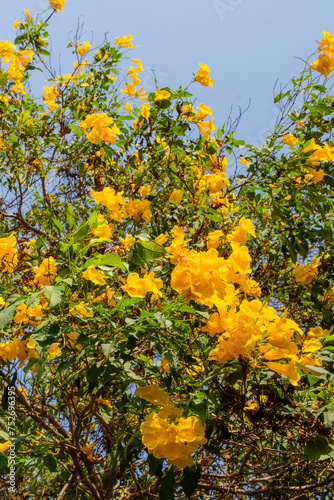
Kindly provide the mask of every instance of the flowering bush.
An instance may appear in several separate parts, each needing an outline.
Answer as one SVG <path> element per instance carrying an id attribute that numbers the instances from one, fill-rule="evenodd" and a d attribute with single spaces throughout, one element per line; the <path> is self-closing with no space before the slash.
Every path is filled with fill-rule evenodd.
<path id="1" fill-rule="evenodd" d="M 51 77 L 37 99 L 28 93 L 25 83 L 31 72 L 48 67 L 47 23 L 36 23 L 26 10 L 24 20 L 13 25 L 18 32 L 15 42 L 0 41 L 0 172 L 6 195 L 0 207 L 0 361 L 2 399 L 0 445 L 1 491 L 7 491 L 8 455 L 13 442 L 16 448 L 16 498 L 24 498 L 27 491 L 35 498 L 91 498 L 96 500 L 150 498 L 247 498 L 314 498 L 332 496 L 331 461 L 334 455 L 333 336 L 334 272 L 333 223 L 334 150 L 331 135 L 334 99 L 327 87 L 318 81 L 333 71 L 334 38 L 326 31 L 319 46 L 320 54 L 292 84 L 292 89 L 275 97 L 282 115 L 275 130 L 259 150 L 235 138 L 235 132 L 224 125 L 216 130 L 210 107 L 202 103 L 195 108 L 191 90 L 162 88 L 149 93 L 140 85 L 141 59 L 127 58 L 126 52 L 134 46 L 132 35 L 121 36 L 92 53 L 90 44 L 79 39 L 69 44 L 76 59 L 73 72 Z M 15 429 L 6 425 L 9 389 L 14 387 L 16 406 Z M 209 67 L 202 62 L 191 83 L 213 86 Z M 63 11 L 65 1 L 50 0 L 50 10 Z M 299 104 L 302 89 L 305 102 Z"/>

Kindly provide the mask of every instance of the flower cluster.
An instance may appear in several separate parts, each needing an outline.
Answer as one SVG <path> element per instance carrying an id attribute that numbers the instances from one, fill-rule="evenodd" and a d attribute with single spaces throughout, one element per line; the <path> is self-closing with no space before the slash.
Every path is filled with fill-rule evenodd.
<path id="1" fill-rule="evenodd" d="M 323 345 L 316 338 L 326 334 L 319 326 L 310 331 L 305 339 L 303 332 L 293 320 L 287 318 L 287 311 L 279 317 L 275 309 L 258 300 L 249 301 L 245 300 L 239 305 L 239 310 L 224 317 L 214 313 L 207 324 L 203 329 L 213 335 L 220 332 L 224 332 L 219 338 L 217 347 L 210 353 L 209 358 L 222 364 L 231 359 L 247 356 L 251 360 L 262 360 L 272 370 L 288 377 L 291 384 L 297 385 L 300 376 L 297 372 L 296 363 L 307 366 L 321 366 L 321 359 L 314 359 L 312 353 L 320 349 Z M 302 352 L 307 355 L 300 356 L 300 350 L 297 344 L 303 342 Z M 290 361 L 287 363 L 281 362 L 286 359 Z"/>
<path id="2" fill-rule="evenodd" d="M 46 103 L 50 111 L 51 112 L 52 112 L 57 108 L 60 106 L 54 101 L 58 98 L 59 94 L 59 93 L 56 86 L 46 87 L 48 86 L 46 86 L 42 88 L 44 88 L 43 97 L 44 102 Z"/>
<path id="3" fill-rule="evenodd" d="M 299 265 L 297 266 L 293 269 L 293 273 L 297 280 L 301 283 L 305 285 L 311 283 L 315 276 L 317 275 L 318 269 L 317 269 L 321 263 L 321 259 L 318 257 L 313 259 L 308 263 L 303 265 Z"/>
<path id="4" fill-rule="evenodd" d="M 53 8 L 56 13 L 58 8 L 60 10 L 62 11 L 62 9 L 65 4 L 65 0 L 49 0 L 49 1 Z"/>
<path id="5" fill-rule="evenodd" d="M 154 272 L 150 272 L 149 274 L 145 274 L 143 278 L 140 278 L 138 273 L 130 273 L 127 278 L 126 284 L 122 286 L 123 291 L 127 292 L 131 297 L 139 297 L 143 298 L 150 292 L 157 295 L 162 296 L 160 289 L 162 288 L 163 284 L 162 280 L 154 277 Z"/>
<path id="6" fill-rule="evenodd" d="M 130 97 L 136 97 L 141 100 L 147 101 L 148 97 L 147 96 L 148 92 L 144 92 L 142 87 L 138 90 L 136 90 L 137 85 L 140 83 L 139 72 L 143 70 L 143 67 L 141 63 L 141 59 L 136 59 L 132 58 L 131 61 L 135 63 L 137 67 L 130 66 L 127 72 L 127 76 L 132 77 L 132 83 L 126 83 L 125 87 L 121 91 L 121 93 L 125 93 Z M 116 38 L 115 43 L 121 47 L 125 47 L 132 48 L 133 46 L 129 41 L 131 36 L 130 34 L 129 37 L 122 37 Z M 149 107 L 145 106 L 147 107 L 142 108 L 142 116 L 147 119 L 149 115 Z M 133 124 L 133 127 L 136 128 L 139 124 L 139 118 L 137 118 Z M 125 109 L 129 112 L 131 112 L 131 106 L 127 104 Z"/>
<path id="7" fill-rule="evenodd" d="M 104 272 L 96 270 L 96 269 L 93 265 L 89 265 L 87 269 L 82 275 L 83 278 L 94 283 L 99 285 L 102 286 L 107 283 L 104 278 L 105 278 Z"/>
<path id="8" fill-rule="evenodd" d="M 43 260 L 39 267 L 33 267 L 33 271 L 35 275 L 35 281 L 38 285 L 43 286 L 50 286 L 52 281 L 56 277 L 57 268 L 54 264 L 54 257 L 48 257 Z"/>
<path id="9" fill-rule="evenodd" d="M 69 309 L 69 313 L 73 315 L 75 315 L 87 317 L 93 317 L 94 315 L 94 311 L 90 309 L 91 310 L 87 309 L 87 304 L 83 303 L 85 302 L 81 302 L 77 304 Z"/>
<path id="10" fill-rule="evenodd" d="M 182 117 L 188 121 L 193 121 L 196 125 L 199 130 L 203 135 L 207 140 L 211 132 L 215 131 L 215 126 L 213 123 L 213 117 L 208 121 L 203 121 L 207 118 L 208 114 L 212 115 L 212 111 L 210 107 L 205 105 L 202 103 L 196 108 L 200 110 L 196 113 L 192 105 L 188 104 L 184 105 L 181 113 Z"/>
<path id="11" fill-rule="evenodd" d="M 334 39 L 333 35 L 323 30 L 323 38 L 320 43 L 318 47 L 322 52 L 316 60 L 311 63 L 311 68 L 323 74 L 327 78 L 330 73 L 334 70 Z"/>
<path id="12" fill-rule="evenodd" d="M 35 349 L 35 344 L 32 340 L 27 341 L 27 340 L 24 341 L 19 338 L 17 338 L 5 343 L 0 343 L 0 354 L 1 358 L 5 360 L 12 361 L 17 358 L 18 358 L 20 362 L 19 369 L 23 366 L 25 360 L 32 358 L 39 358 L 39 357 Z"/>
<path id="13" fill-rule="evenodd" d="M 109 217 L 119 222 L 128 217 L 133 217 L 136 222 L 141 218 L 147 223 L 149 222 L 152 216 L 150 209 L 150 200 L 128 199 L 127 203 L 122 196 L 123 192 L 118 192 L 116 193 L 114 189 L 107 187 L 99 192 L 90 191 L 90 193 L 96 203 L 104 205 L 111 211 Z"/>
<path id="14" fill-rule="evenodd" d="M 281 137 L 281 139 L 283 143 L 287 144 L 287 145 L 292 147 L 296 145 L 298 142 L 298 140 L 293 134 L 289 133 L 285 135 Z"/>
<path id="15" fill-rule="evenodd" d="M 191 455 L 196 452 L 199 445 L 208 442 L 204 436 L 204 428 L 202 423 L 197 417 L 193 416 L 185 418 L 181 417 L 181 412 L 168 398 L 167 394 L 155 384 L 137 388 L 135 394 L 154 404 L 162 406 L 161 411 L 150 413 L 146 416 L 145 421 L 141 424 L 140 429 L 143 435 L 142 439 L 143 443 L 147 448 L 149 453 L 159 459 L 164 458 L 168 460 L 169 464 L 174 464 L 179 468 L 183 468 L 187 466 L 191 467 L 194 463 L 193 459 Z"/>
<path id="16" fill-rule="evenodd" d="M 20 304 L 16 309 L 16 314 L 13 320 L 18 324 L 22 323 L 25 324 L 30 324 L 35 326 L 39 325 L 43 314 L 42 312 L 42 308 L 41 304 L 36 304 L 32 307 L 27 307 L 26 304 Z"/>
<path id="17" fill-rule="evenodd" d="M 0 238 L 0 272 L 12 272 L 17 264 L 18 260 L 17 256 L 16 241 L 14 234 L 12 234 L 8 237 Z"/>
<path id="18" fill-rule="evenodd" d="M 91 44 L 88 42 L 86 41 L 82 43 L 84 44 L 78 44 L 76 45 L 78 54 L 82 56 L 86 54 L 91 47 Z"/>
<path id="19" fill-rule="evenodd" d="M 210 68 L 206 65 L 202 63 L 199 63 L 200 68 L 197 72 L 195 77 L 195 81 L 199 82 L 201 85 L 205 86 L 209 86 L 213 87 L 213 81 L 209 74 L 210 72 Z"/>
<path id="20" fill-rule="evenodd" d="M 238 301 L 237 296 L 238 292 L 232 283 L 238 284 L 245 293 L 249 293 L 256 296 L 260 293 L 257 283 L 246 275 L 251 273 L 250 263 L 251 259 L 247 247 L 231 242 L 232 252 L 230 256 L 226 259 L 219 257 L 217 250 L 213 248 L 209 248 L 206 252 L 197 252 L 194 250 L 188 250 L 183 246 L 180 248 L 174 248 L 170 247 L 170 251 L 180 252 L 178 255 L 182 257 L 172 273 L 171 281 L 171 285 L 174 290 L 185 295 L 187 300 L 192 300 L 211 307 L 215 305 L 219 308 L 223 308 L 230 307 Z"/>
<path id="21" fill-rule="evenodd" d="M 115 44 L 119 46 L 120 47 L 128 48 L 132 48 L 135 46 L 130 41 L 134 39 L 130 33 L 129 36 L 125 36 L 117 37 L 115 40 Z"/>
<path id="22" fill-rule="evenodd" d="M 109 143 L 114 144 L 117 140 L 116 134 L 117 136 L 121 133 L 119 129 L 114 122 L 114 120 L 105 113 L 92 113 L 83 120 L 79 122 L 79 126 L 84 129 L 87 140 L 94 144 L 98 144 L 99 140 Z M 91 131 L 87 133 L 87 129 L 91 129 Z M 113 126 L 110 128 L 111 124 Z"/>
<path id="23" fill-rule="evenodd" d="M 8 41 L 0 41 L 0 53 L 1 63 L 8 62 L 9 64 L 6 73 L 8 80 L 14 80 L 14 85 L 11 89 L 12 92 L 20 93 L 24 95 L 25 91 L 22 81 L 24 74 L 25 68 L 33 58 L 33 49 L 23 50 L 15 52 L 16 46 L 12 44 Z"/>

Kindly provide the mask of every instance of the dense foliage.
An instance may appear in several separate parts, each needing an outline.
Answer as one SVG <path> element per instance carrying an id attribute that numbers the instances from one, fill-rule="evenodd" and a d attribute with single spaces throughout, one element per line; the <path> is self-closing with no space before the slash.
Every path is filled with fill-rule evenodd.
<path id="1" fill-rule="evenodd" d="M 26 10 L 24 22 L 15 21 L 16 42 L 0 41 L 0 168 L 2 195 L 0 202 L 0 367 L 2 398 L 0 417 L 0 486 L 2 498 L 33 499 L 215 499 L 230 498 L 281 499 L 332 498 L 332 479 L 334 403 L 334 335 L 332 323 L 334 298 L 333 190 L 334 184 L 333 110 L 334 100 L 329 86 L 318 81 L 334 70 L 334 37 L 324 31 L 318 59 L 305 65 L 303 74 L 275 97 L 280 113 L 275 130 L 260 149 L 235 138 L 235 132 L 223 126 L 215 132 L 211 109 L 203 103 L 196 107 L 191 89 L 157 89 L 149 94 L 140 85 L 141 59 L 128 59 L 132 36 L 122 36 L 93 53 L 88 42 L 76 39 L 69 47 L 76 59 L 72 73 L 57 76 L 48 64 L 47 23 L 37 23 Z M 49 80 L 41 98 L 34 97 L 27 84 L 40 69 Z M 190 88 L 214 85 L 207 65 L 200 63 Z M 10 449 L 15 451 L 15 492 L 8 483 Z M 50 0 L 55 12 L 65 6 L 62 0 Z"/>

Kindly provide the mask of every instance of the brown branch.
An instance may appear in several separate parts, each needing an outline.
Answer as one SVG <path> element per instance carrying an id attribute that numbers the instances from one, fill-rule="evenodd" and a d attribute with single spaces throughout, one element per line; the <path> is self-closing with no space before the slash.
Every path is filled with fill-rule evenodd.
<path id="1" fill-rule="evenodd" d="M 0 215 L 4 217 L 5 218 L 13 218 L 18 221 L 21 225 L 30 231 L 34 233 L 40 235 L 44 235 L 43 231 L 40 230 L 34 227 L 26 221 L 20 213 L 14 214 L 8 213 L 3 210 L 0 210 Z"/>
<path id="2" fill-rule="evenodd" d="M 63 497 L 72 480 L 74 476 L 73 472 L 69 477 L 62 489 L 57 497 L 57 500 L 61 500 Z"/>

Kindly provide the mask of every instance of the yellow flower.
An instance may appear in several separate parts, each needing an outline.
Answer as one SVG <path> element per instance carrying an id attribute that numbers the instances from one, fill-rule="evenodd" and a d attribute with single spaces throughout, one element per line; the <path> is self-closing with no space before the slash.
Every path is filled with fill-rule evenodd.
<path id="1" fill-rule="evenodd" d="M 131 273 L 128 275 L 126 285 L 122 286 L 123 291 L 127 292 L 131 297 L 139 297 L 144 298 L 147 293 L 151 292 L 160 296 L 162 296 L 160 289 L 162 288 L 163 284 L 162 280 L 158 278 L 154 278 L 154 272 L 150 272 L 150 273 L 144 276 L 144 278 L 140 278 L 138 273 Z"/>
<path id="2" fill-rule="evenodd" d="M 22 23 L 19 22 L 15 19 L 13 25 L 13 27 L 16 31 L 17 27 Z"/>
<path id="3" fill-rule="evenodd" d="M 208 114 L 212 115 L 213 111 L 212 110 L 209 106 L 207 106 L 202 103 L 196 108 L 200 110 L 198 111 L 193 119 L 195 120 L 202 121 L 208 116 Z"/>
<path id="4" fill-rule="evenodd" d="M 56 277 L 57 268 L 54 264 L 54 257 L 49 257 L 44 259 L 38 268 L 36 267 L 32 269 L 35 275 L 35 282 L 42 286 L 50 286 L 52 281 Z"/>
<path id="5" fill-rule="evenodd" d="M 318 271 L 317 269 L 321 263 L 321 259 L 319 257 L 313 259 L 308 263 L 304 265 L 299 265 L 293 269 L 293 273 L 298 281 L 303 284 L 305 285 L 311 283 Z"/>
<path id="6" fill-rule="evenodd" d="M 233 229 L 233 232 L 229 235 L 227 237 L 227 241 L 231 242 L 232 241 L 241 245 L 245 245 L 246 241 L 246 235 L 251 234 L 254 238 L 256 235 L 255 230 L 253 224 L 251 220 L 244 217 L 242 217 L 239 221 L 239 225 Z"/>
<path id="7" fill-rule="evenodd" d="M 58 8 L 60 10 L 62 11 L 62 9 L 65 4 L 65 0 L 49 0 L 49 1 L 53 8 L 56 13 Z"/>
<path id="8" fill-rule="evenodd" d="M 27 18 L 31 23 L 32 19 L 30 15 L 31 9 L 24 9 L 24 12 Z"/>
<path id="9" fill-rule="evenodd" d="M 250 164 L 250 161 L 245 159 L 245 158 L 240 157 L 239 160 L 238 158 L 239 163 L 246 164 L 247 168 Z"/>
<path id="10" fill-rule="evenodd" d="M 93 317 L 94 313 L 93 309 L 89 311 L 86 307 L 86 304 L 83 302 L 79 302 L 81 303 L 77 304 L 71 308 L 69 309 L 69 313 L 73 315 L 77 315 L 87 317 Z"/>
<path id="11" fill-rule="evenodd" d="M 88 115 L 85 120 L 80 121 L 78 125 L 85 130 L 86 137 L 91 143 L 96 144 L 98 143 L 99 139 L 105 142 L 113 144 L 117 141 L 116 135 L 121 133 L 120 131 L 114 122 L 114 120 L 105 113 L 93 113 Z M 87 132 L 88 127 L 89 128 L 93 129 L 89 132 Z M 110 128 L 111 124 L 113 126 Z"/>
<path id="12" fill-rule="evenodd" d="M 150 115 L 150 104 L 148 103 L 143 103 L 141 107 L 141 115 L 147 120 Z"/>
<path id="13" fill-rule="evenodd" d="M 323 38 L 319 44 L 318 48 L 320 49 L 324 52 L 330 55 L 333 55 L 334 51 L 334 38 L 332 34 L 328 32 L 324 31 L 323 32 Z"/>
<path id="14" fill-rule="evenodd" d="M 132 108 L 131 104 L 127 103 L 124 105 L 124 109 L 129 113 L 132 113 Z"/>
<path id="15" fill-rule="evenodd" d="M 323 169 L 316 170 L 310 167 L 306 167 L 306 169 L 313 178 L 315 183 L 321 182 L 326 174 Z"/>
<path id="16" fill-rule="evenodd" d="M 17 254 L 17 249 L 15 248 L 16 244 L 16 239 L 12 233 L 9 237 L 0 238 L 0 269 L 2 273 L 7 272 L 12 272 L 16 266 L 18 261 Z M 1 268 L 2 265 L 2 270 Z"/>
<path id="17" fill-rule="evenodd" d="M 288 364 L 284 364 L 276 362 L 267 362 L 265 363 L 269 368 L 271 370 L 281 374 L 287 377 L 288 377 L 290 383 L 295 386 L 298 386 L 298 382 L 300 379 L 300 375 L 299 375 L 296 370 L 295 363 L 292 359 Z"/>
<path id="18" fill-rule="evenodd" d="M 95 446 L 94 442 L 89 444 L 81 447 L 81 450 L 85 453 L 87 457 L 90 461 L 94 461 L 93 453 L 93 449 Z"/>
<path id="19" fill-rule="evenodd" d="M 334 70 L 334 60 L 333 56 L 330 56 L 326 54 L 320 54 L 318 58 L 314 61 L 311 64 L 311 68 L 323 74 L 327 80 L 328 75 Z"/>
<path id="20" fill-rule="evenodd" d="M 111 409 L 112 407 L 111 401 L 100 398 L 97 398 L 96 401 L 106 406 L 109 406 Z"/>
<path id="21" fill-rule="evenodd" d="M 302 350 L 303 353 L 308 353 L 308 352 L 312 353 L 317 351 L 322 348 L 322 346 L 321 342 L 314 337 L 304 341 L 303 347 Z"/>
<path id="22" fill-rule="evenodd" d="M 34 326 L 38 326 L 43 315 L 42 308 L 41 304 L 36 304 L 32 307 L 27 308 L 26 304 L 20 304 L 16 309 L 16 314 L 13 320 L 18 324 L 22 323 L 25 324 L 30 324 Z"/>
<path id="23" fill-rule="evenodd" d="M 161 245 L 163 245 L 167 240 L 168 239 L 166 235 L 162 233 L 163 234 L 161 234 L 157 237 L 156 237 L 154 241 L 158 244 Z"/>
<path id="24" fill-rule="evenodd" d="M 53 86 L 49 87 L 45 86 L 42 98 L 49 108 L 49 110 L 52 112 L 57 108 L 60 106 L 54 101 L 58 98 L 59 94 L 56 86 Z"/>
<path id="25" fill-rule="evenodd" d="M 132 245 L 133 246 L 136 240 L 136 238 L 129 235 L 127 235 L 124 239 L 120 237 L 118 238 L 119 240 L 129 252 L 130 249 Z"/>
<path id="26" fill-rule="evenodd" d="M 166 458 L 170 464 L 173 464 L 180 468 L 193 465 L 193 459 L 191 456 L 197 449 L 199 444 L 203 444 L 207 441 L 204 436 L 204 427 L 197 417 L 180 418 L 180 412 L 173 403 L 167 403 L 160 412 L 147 414 L 145 421 L 141 424 L 140 429 L 143 435 L 142 438 L 143 443 L 148 449 L 149 453 L 153 454 L 157 458 Z M 170 419 L 175 421 L 170 423 Z"/>
<path id="27" fill-rule="evenodd" d="M 110 211 L 109 217 L 117 221 L 122 221 L 122 218 L 127 216 L 121 209 L 120 205 L 124 205 L 124 200 L 122 196 L 123 191 L 115 193 L 115 190 L 109 187 L 105 187 L 102 191 L 98 192 L 90 191 L 90 193 L 96 203 L 101 204 L 107 207 Z"/>
<path id="28" fill-rule="evenodd" d="M 36 345 L 31 335 L 29 339 L 29 340 L 26 345 L 27 348 L 32 349 L 36 347 Z"/>
<path id="29" fill-rule="evenodd" d="M 281 138 L 282 142 L 292 147 L 296 145 L 298 143 L 298 139 L 290 133 L 285 135 Z"/>
<path id="30" fill-rule="evenodd" d="M 105 276 L 103 272 L 101 271 L 97 271 L 95 267 L 93 265 L 89 265 L 87 269 L 82 275 L 83 278 L 101 286 L 102 286 L 107 283 L 104 278 Z"/>
<path id="31" fill-rule="evenodd" d="M 159 388 L 157 384 L 151 384 L 146 386 L 138 387 L 135 392 L 135 395 L 139 396 L 153 404 L 160 405 L 164 406 L 168 404 L 169 402 L 168 396 L 163 389 Z"/>
<path id="32" fill-rule="evenodd" d="M 1 443 L 0 446 L 0 452 L 3 453 L 9 448 L 10 448 L 11 444 L 12 444 L 11 441 L 6 441 L 5 443 Z"/>
<path id="33" fill-rule="evenodd" d="M 156 95 L 155 96 L 154 101 L 165 99 L 168 99 L 171 95 L 169 91 L 157 89 L 156 91 Z"/>
<path id="34" fill-rule="evenodd" d="M 217 230 L 209 233 L 208 233 L 206 241 L 207 248 L 216 248 L 219 246 L 220 242 L 220 238 L 224 235 L 223 231 L 219 230 Z"/>
<path id="35" fill-rule="evenodd" d="M 197 72 L 195 77 L 195 81 L 199 82 L 201 85 L 205 86 L 209 86 L 213 87 L 213 81 L 209 73 L 211 71 L 209 67 L 203 63 L 199 63 L 200 68 Z"/>
<path id="36" fill-rule="evenodd" d="M 130 33 L 129 36 L 125 36 L 117 37 L 115 40 L 115 44 L 119 46 L 119 47 L 132 48 L 135 46 L 129 42 L 134 39 Z"/>
<path id="37" fill-rule="evenodd" d="M 83 42 L 83 45 L 77 43 L 77 48 L 78 54 L 82 56 L 86 54 L 91 47 L 90 43 L 88 42 Z"/>
<path id="38" fill-rule="evenodd" d="M 61 355 L 62 351 L 60 347 L 60 343 L 53 343 L 51 347 L 47 348 L 47 359 L 51 359 L 53 358 Z"/>
<path id="39" fill-rule="evenodd" d="M 151 190 L 151 186 L 149 185 L 144 185 L 139 188 L 139 192 L 141 197 L 146 197 L 150 194 Z"/>
<path id="40" fill-rule="evenodd" d="M 215 126 L 213 122 L 213 118 L 211 118 L 210 121 L 204 121 L 196 123 L 196 125 L 199 130 L 203 135 L 206 140 L 208 140 L 211 131 L 212 133 L 215 129 Z"/>
<path id="41" fill-rule="evenodd" d="M 169 202 L 173 202 L 177 204 L 180 203 L 181 200 L 183 195 L 183 191 L 179 189 L 174 189 L 170 196 L 168 200 Z"/>
<path id="42" fill-rule="evenodd" d="M 19 369 L 23 366 L 24 362 L 27 357 L 26 347 L 25 342 L 18 338 L 15 339 L 9 342 L 4 343 L 0 343 L 0 356 L 5 360 L 12 361 L 17 357 L 20 362 Z"/>
<path id="43" fill-rule="evenodd" d="M 203 444 L 207 441 L 204 436 L 204 428 L 201 422 L 196 416 L 191 416 L 187 418 L 180 418 L 178 424 L 178 435 L 181 441 L 187 442 L 191 442 L 196 441 L 199 443 Z"/>

